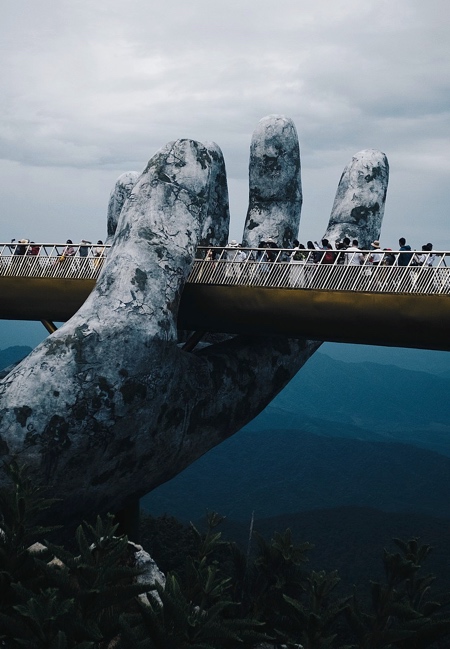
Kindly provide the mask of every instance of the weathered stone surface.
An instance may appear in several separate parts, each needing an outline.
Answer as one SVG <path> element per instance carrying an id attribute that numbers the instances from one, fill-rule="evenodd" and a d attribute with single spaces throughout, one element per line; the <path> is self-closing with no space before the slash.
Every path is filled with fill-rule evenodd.
<path id="1" fill-rule="evenodd" d="M 379 151 L 372 149 L 365 149 L 354 155 L 351 162 L 344 170 L 339 183 L 328 227 L 324 236 L 332 243 L 338 239 L 342 240 L 346 236 L 352 240 L 357 238 L 361 248 L 369 249 L 372 242 L 380 238 L 381 226 L 383 218 L 389 178 L 389 167 L 386 155 Z"/>
<path id="2" fill-rule="evenodd" d="M 198 245 L 225 246 L 228 239 L 229 223 L 230 219 L 228 189 L 225 163 L 221 149 L 215 142 L 206 142 L 204 146 L 213 162 L 211 166 L 211 174 L 208 189 L 209 193 L 207 214 L 202 229 Z M 108 242 L 110 243 L 116 231 L 121 211 L 127 199 L 132 195 L 133 189 L 139 177 L 139 172 L 129 171 L 120 175 L 116 182 L 115 186 L 111 192 L 108 206 L 107 221 Z M 165 147 L 171 147 L 175 143 L 169 142 Z"/>
<path id="3" fill-rule="evenodd" d="M 139 176 L 139 172 L 133 171 L 129 171 L 120 175 L 116 182 L 115 186 L 111 192 L 107 212 L 107 242 L 110 243 L 115 233 L 117 227 L 117 223 L 123 206 L 126 200 L 130 195 L 135 184 Z"/>
<path id="4" fill-rule="evenodd" d="M 51 518 L 75 525 L 88 516 L 116 511 L 172 477 L 251 420 L 275 397 L 321 344 L 317 342 L 240 335 L 187 353 L 178 346 L 176 321 L 180 296 L 198 244 L 208 236 L 222 243 L 229 215 L 224 162 L 217 145 L 205 145 L 189 140 L 179 140 L 166 145 L 150 161 L 121 207 L 112 247 L 94 291 L 73 318 L 43 342 L 0 383 L 0 445 L 5 461 L 12 456 L 28 465 L 36 483 L 49 486 L 54 495 L 64 500 L 51 511 Z M 265 143 L 253 141 L 251 162 L 252 202 L 243 238 L 250 244 L 262 237 L 273 236 L 283 245 L 297 234 L 301 197 L 300 180 L 293 126 L 289 119 L 269 117 L 257 129 Z M 5 476 L 0 472 L 0 486 L 5 483 Z"/>
<path id="5" fill-rule="evenodd" d="M 228 188 L 225 163 L 222 152 L 218 145 L 213 142 L 203 143 L 212 160 L 210 185 L 208 206 L 208 210 L 199 242 L 199 245 L 225 246 L 228 240 L 230 216 L 229 207 Z"/>
<path id="6" fill-rule="evenodd" d="M 156 583 L 165 588 L 166 579 L 163 573 L 149 554 L 139 545 L 129 541 L 129 547 L 134 555 L 134 567 L 140 570 L 141 574 L 136 577 L 136 583 L 145 585 L 149 587 L 149 591 L 138 596 L 141 602 L 145 605 L 149 605 L 151 598 L 162 604 L 158 592 L 152 589 Z"/>
<path id="7" fill-rule="evenodd" d="M 257 247 L 261 241 L 271 237 L 280 247 L 290 247 L 298 232 L 302 202 L 300 152 L 296 128 L 291 119 L 278 115 L 272 115 L 261 119 L 253 134 L 250 151 L 249 178 L 249 206 L 245 226 L 243 242 L 246 246 Z"/>

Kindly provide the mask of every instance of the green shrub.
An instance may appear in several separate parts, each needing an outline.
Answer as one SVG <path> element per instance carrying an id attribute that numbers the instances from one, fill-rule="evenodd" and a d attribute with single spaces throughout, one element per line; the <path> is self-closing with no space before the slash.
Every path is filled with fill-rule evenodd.
<path id="1" fill-rule="evenodd" d="M 345 598 L 335 596 L 338 573 L 306 570 L 311 544 L 294 542 L 290 530 L 276 534 L 269 542 L 258 536 L 254 552 L 244 552 L 234 543 L 225 542 L 219 529 L 223 519 L 215 513 L 208 514 L 204 533 L 192 525 L 188 529 L 169 517 L 144 521 L 144 533 L 151 550 L 163 557 L 167 575 L 165 587 L 155 583 L 152 589 L 155 596 L 145 603 L 138 597 L 150 587 L 136 582 L 140 573 L 135 566 L 134 552 L 126 536 L 118 535 L 114 516 L 98 517 L 95 525 L 82 524 L 78 527 L 73 551 L 44 539 L 55 528 L 44 528 L 35 523 L 39 514 L 53 503 L 31 484 L 25 469 L 12 462 L 7 468 L 11 485 L 0 493 L 0 645 L 6 649 L 176 649 L 254 649 L 264 643 L 271 647 L 315 649 L 421 649 L 446 646 L 438 643 L 450 635 L 450 619 L 444 609 L 431 595 L 434 575 L 421 575 L 421 567 L 431 552 L 430 546 L 420 544 L 416 538 L 406 541 L 395 539 L 398 552 L 383 551 L 385 580 L 371 583 L 371 606 L 364 605 L 356 592 Z"/>

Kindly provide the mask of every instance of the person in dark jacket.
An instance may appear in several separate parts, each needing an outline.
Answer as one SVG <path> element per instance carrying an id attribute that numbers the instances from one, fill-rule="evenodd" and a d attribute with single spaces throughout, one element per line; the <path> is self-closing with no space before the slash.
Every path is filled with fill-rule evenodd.
<path id="1" fill-rule="evenodd" d="M 401 252 L 398 256 L 398 266 L 408 266 L 413 255 L 413 253 Z M 399 238 L 399 251 L 411 251 L 411 247 L 407 244 L 405 238 Z"/>

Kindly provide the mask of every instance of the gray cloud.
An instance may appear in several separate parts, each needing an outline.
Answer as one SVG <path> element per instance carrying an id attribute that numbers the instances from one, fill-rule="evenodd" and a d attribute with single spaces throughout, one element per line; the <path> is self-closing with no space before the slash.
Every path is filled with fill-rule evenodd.
<path id="1" fill-rule="evenodd" d="M 5 35 L 0 70 L 1 95 L 0 146 L 0 172 L 3 204 L 7 217 L 2 219 L 4 238 L 20 235 L 38 238 L 38 225 L 43 237 L 66 238 L 73 229 L 73 239 L 103 235 L 109 190 L 121 172 L 131 169 L 141 170 L 150 156 L 167 141 L 182 137 L 217 142 L 223 149 L 230 179 L 232 226 L 240 237 L 240 219 L 244 217 L 247 197 L 246 181 L 250 136 L 260 118 L 271 113 L 284 114 L 294 119 L 301 141 L 304 199 L 301 233 L 304 239 L 321 236 L 331 208 L 340 173 L 355 152 L 367 147 L 382 149 L 389 158 L 392 173 L 383 232 L 393 245 L 402 231 L 416 247 L 432 236 L 437 244 L 450 245 L 445 223 L 450 204 L 448 181 L 450 65 L 448 31 L 450 8 L 446 0 L 398 0 L 394 3 L 389 0 L 281 0 L 275 5 L 267 0 L 231 0 L 226 3 L 172 0 L 164 3 L 105 1 L 42 0 L 39 4 L 8 0 L 1 19 Z"/>

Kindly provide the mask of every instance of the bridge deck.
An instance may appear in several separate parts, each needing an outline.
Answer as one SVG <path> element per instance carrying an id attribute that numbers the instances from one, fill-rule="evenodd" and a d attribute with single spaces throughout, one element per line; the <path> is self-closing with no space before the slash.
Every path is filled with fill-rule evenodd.
<path id="1" fill-rule="evenodd" d="M 256 251 L 244 261 L 235 261 L 237 252 L 219 249 L 213 260 L 206 257 L 206 250 L 199 250 L 200 259 L 196 260 L 182 296 L 178 323 L 180 329 L 232 333 L 279 335 L 331 341 L 450 350 L 450 269 L 444 265 L 447 252 L 437 252 L 432 266 L 372 266 L 367 253 L 362 265 L 333 264 L 313 263 L 310 257 L 299 263 L 286 263 L 286 251 L 276 251 L 277 258 L 270 262 L 263 258 L 256 260 Z M 90 254 L 86 257 L 60 260 L 62 252 L 54 246 L 51 254 L 35 256 L 0 255 L 0 317 L 6 319 L 65 321 L 75 313 L 89 295 L 101 270 L 103 259 Z"/>

